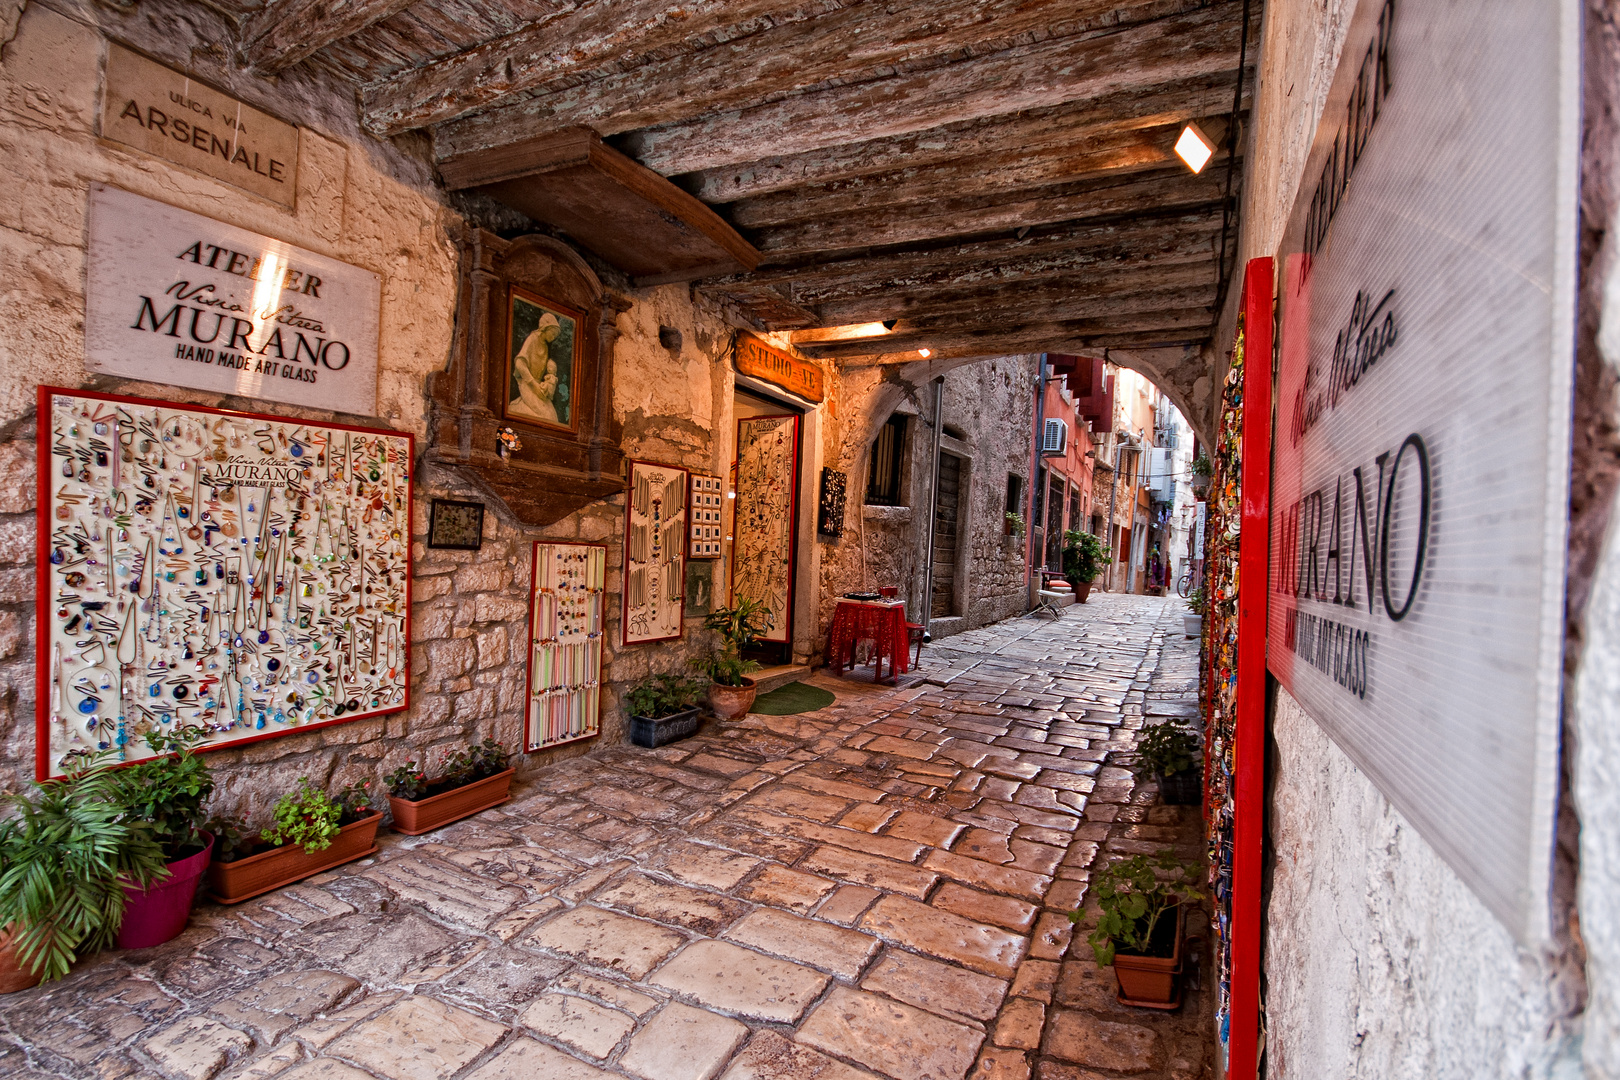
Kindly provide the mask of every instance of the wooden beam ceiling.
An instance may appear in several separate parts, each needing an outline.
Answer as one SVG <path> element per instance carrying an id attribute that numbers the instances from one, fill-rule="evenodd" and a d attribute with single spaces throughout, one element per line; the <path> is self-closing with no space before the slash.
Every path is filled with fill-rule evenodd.
<path id="1" fill-rule="evenodd" d="M 417 0 L 281 0 L 277 3 L 258 9 L 244 20 L 239 51 L 252 69 L 263 74 L 274 74 L 313 55 L 322 49 L 400 12 Z"/>

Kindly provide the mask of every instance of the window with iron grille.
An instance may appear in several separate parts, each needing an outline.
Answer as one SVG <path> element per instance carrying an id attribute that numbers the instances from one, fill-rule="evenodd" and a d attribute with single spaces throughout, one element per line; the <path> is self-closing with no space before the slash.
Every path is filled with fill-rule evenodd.
<path id="1" fill-rule="evenodd" d="M 894 413 L 880 429 L 873 443 L 865 502 L 870 505 L 902 506 L 902 469 L 907 417 Z"/>

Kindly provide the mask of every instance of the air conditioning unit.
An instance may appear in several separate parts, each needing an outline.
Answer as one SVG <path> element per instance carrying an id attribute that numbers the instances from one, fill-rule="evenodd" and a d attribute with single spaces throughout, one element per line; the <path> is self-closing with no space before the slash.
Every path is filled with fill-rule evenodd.
<path id="1" fill-rule="evenodd" d="M 1049 418 L 1044 420 L 1044 427 L 1041 447 L 1043 455 L 1052 456 L 1061 455 L 1066 452 L 1067 433 L 1067 425 L 1064 420 L 1056 418 Z"/>

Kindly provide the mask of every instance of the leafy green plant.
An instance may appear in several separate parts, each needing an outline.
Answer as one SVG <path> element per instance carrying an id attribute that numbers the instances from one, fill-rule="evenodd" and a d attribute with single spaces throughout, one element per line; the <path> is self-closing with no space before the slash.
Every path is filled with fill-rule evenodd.
<path id="1" fill-rule="evenodd" d="M 431 785 L 446 790 L 467 785 L 474 779 L 474 764 L 471 756 L 466 749 L 454 750 L 445 749 L 441 754 L 439 776 Z"/>
<path id="2" fill-rule="evenodd" d="M 1004 519 L 1010 535 L 1017 536 L 1022 536 L 1026 529 L 1026 523 L 1021 514 L 1009 511 L 1004 513 Z"/>
<path id="3" fill-rule="evenodd" d="M 417 762 L 412 760 L 385 775 L 384 782 L 388 787 L 391 796 L 409 801 L 420 800 L 426 793 L 428 785 L 425 771 L 418 768 Z"/>
<path id="4" fill-rule="evenodd" d="M 1188 597 L 1188 608 L 1194 614 L 1201 616 L 1205 613 L 1207 605 L 1205 588 L 1201 585 L 1191 591 Z"/>
<path id="5" fill-rule="evenodd" d="M 367 779 L 359 782 L 346 785 L 331 799 L 340 808 L 340 826 L 369 816 L 373 811 L 372 803 L 374 798 L 371 780 Z"/>
<path id="6" fill-rule="evenodd" d="M 470 744 L 468 754 L 472 762 L 473 780 L 483 779 L 497 774 L 505 770 L 512 753 L 496 740 L 487 736 L 481 743 Z"/>
<path id="7" fill-rule="evenodd" d="M 1147 955 L 1160 919 L 1180 904 L 1199 900 L 1205 895 L 1197 886 L 1200 867 L 1181 862 L 1172 855 L 1164 854 L 1154 858 L 1139 854 L 1111 863 L 1093 878 L 1090 891 L 1097 900 L 1100 911 L 1098 926 L 1087 936 L 1098 966 L 1111 966 L 1117 951 Z M 1072 923 L 1078 923 L 1083 913 L 1076 911 L 1067 916 Z"/>
<path id="8" fill-rule="evenodd" d="M 221 814 L 210 818 L 204 825 L 205 830 L 212 834 L 216 840 L 212 860 L 220 862 L 232 862 L 250 855 L 257 846 L 257 835 L 252 832 L 245 819 L 234 815 Z"/>
<path id="9" fill-rule="evenodd" d="M 168 734 L 154 731 L 144 737 L 152 749 L 163 756 L 142 761 L 115 771 L 118 797 L 125 809 L 124 821 L 143 821 L 150 824 L 154 837 L 171 861 L 187 848 L 201 848 L 206 814 L 203 805 L 214 790 L 215 784 L 208 766 L 190 747 L 205 735 L 200 729 L 189 729 L 184 733 Z"/>
<path id="10" fill-rule="evenodd" d="M 144 888 L 168 876 L 164 853 L 149 822 L 129 817 L 121 799 L 118 771 L 93 759 L 64 778 L 37 784 L 29 794 L 6 794 L 2 801 L 14 814 L 0 823 L 0 926 L 15 925 L 19 962 L 48 980 L 67 975 L 77 954 L 111 946 L 122 923 L 126 899 L 124 881 Z"/>
<path id="11" fill-rule="evenodd" d="M 745 675 L 760 668 L 756 662 L 742 659 L 741 652 L 772 627 L 774 618 L 762 601 L 744 597 L 734 607 L 714 609 L 705 619 L 704 627 L 718 632 L 723 646 L 706 657 L 693 661 L 693 666 L 702 671 L 714 682 L 726 686 L 741 686 Z"/>
<path id="12" fill-rule="evenodd" d="M 320 789 L 313 786 L 306 777 L 301 777 L 297 791 L 286 793 L 275 805 L 272 814 L 274 824 L 263 833 L 264 839 L 275 845 L 298 844 L 308 855 L 329 848 L 339 832 L 342 807 Z"/>
<path id="13" fill-rule="evenodd" d="M 743 685 L 743 678 L 750 673 L 760 670 L 761 666 L 757 661 L 743 659 L 736 655 L 716 650 L 706 656 L 697 658 L 691 661 L 692 667 L 706 675 L 711 681 L 723 686 L 739 687 Z"/>
<path id="14" fill-rule="evenodd" d="M 1064 534 L 1065 547 L 1062 558 L 1062 567 L 1065 578 L 1074 586 L 1094 580 L 1102 572 L 1102 567 L 1111 563 L 1107 548 L 1102 539 L 1089 533 L 1077 530 L 1067 530 Z"/>
<path id="15" fill-rule="evenodd" d="M 657 719 L 678 713 L 692 706 L 705 689 L 703 682 L 672 673 L 664 673 L 647 677 L 631 687 L 625 694 L 626 706 L 631 714 L 649 719 Z"/>
<path id="16" fill-rule="evenodd" d="M 1192 472 L 1194 476 L 1203 477 L 1212 477 L 1212 463 L 1207 454 L 1200 452 L 1194 459 L 1192 463 Z"/>
<path id="17" fill-rule="evenodd" d="M 1134 757 L 1138 778 L 1150 775 L 1172 776 L 1196 769 L 1199 744 L 1193 733 L 1173 721 L 1168 720 L 1157 724 L 1147 725 L 1142 728 Z"/>

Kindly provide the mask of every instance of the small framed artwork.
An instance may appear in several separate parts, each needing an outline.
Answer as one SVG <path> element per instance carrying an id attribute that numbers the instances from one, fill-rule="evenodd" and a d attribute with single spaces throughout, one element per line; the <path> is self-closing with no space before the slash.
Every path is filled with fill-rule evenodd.
<path id="1" fill-rule="evenodd" d="M 843 533 L 846 499 L 847 477 L 845 473 L 824 467 L 821 473 L 818 512 L 818 531 L 821 536 L 838 537 Z"/>
<path id="2" fill-rule="evenodd" d="M 433 499 L 431 503 L 427 547 L 437 549 L 478 550 L 482 545 L 483 522 L 485 508 L 482 503 L 439 499 Z"/>
<path id="3" fill-rule="evenodd" d="M 629 484 L 623 578 L 623 644 L 628 645 L 682 637 L 685 576 L 684 552 L 687 530 L 688 473 L 683 468 L 633 460 L 629 465 Z"/>
<path id="4" fill-rule="evenodd" d="M 688 557 L 692 559 L 716 559 L 722 556 L 722 517 L 724 498 L 721 478 L 717 476 L 693 473 L 690 480 Z"/>
<path id="5" fill-rule="evenodd" d="M 582 313 L 513 286 L 510 291 L 508 318 L 505 420 L 575 430 L 577 426 L 574 373 L 579 369 L 578 354 Z"/>

